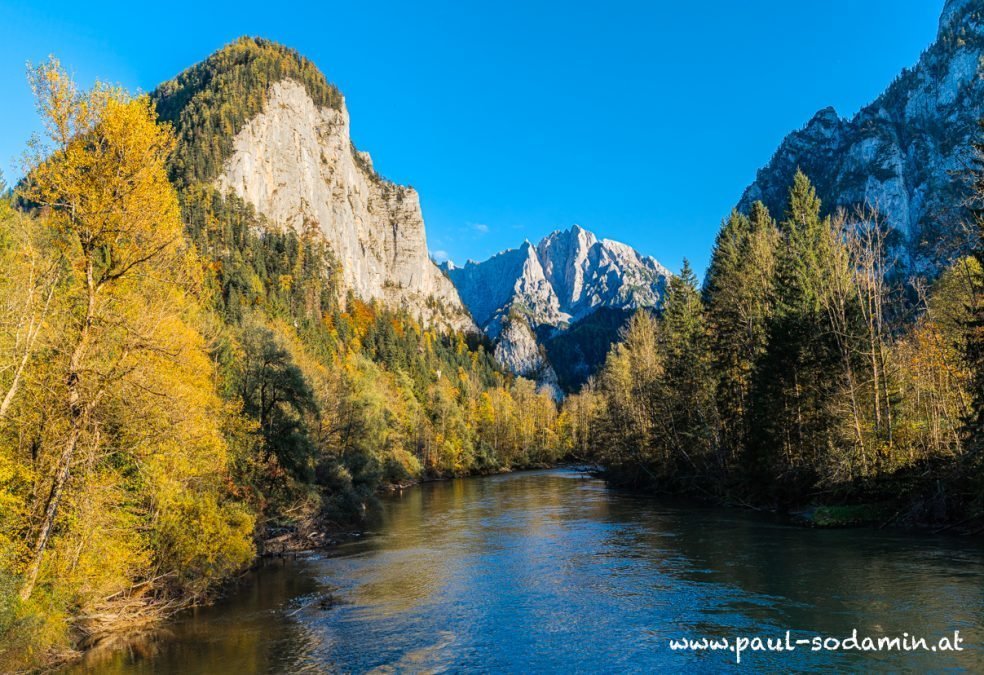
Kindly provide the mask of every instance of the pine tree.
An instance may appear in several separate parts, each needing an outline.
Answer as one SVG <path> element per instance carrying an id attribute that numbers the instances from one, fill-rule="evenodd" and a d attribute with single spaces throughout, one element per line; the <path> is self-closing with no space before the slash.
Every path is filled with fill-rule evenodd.
<path id="1" fill-rule="evenodd" d="M 708 465 L 717 433 L 717 423 L 714 402 L 714 384 L 704 307 L 697 285 L 697 279 L 688 261 L 685 260 L 680 274 L 672 278 L 668 286 L 664 311 L 659 323 L 659 344 L 665 360 L 661 391 L 655 405 L 661 412 L 657 417 L 657 423 L 662 429 L 662 443 L 667 446 L 669 458 L 669 470 L 704 476 L 714 471 Z"/>
<path id="2" fill-rule="evenodd" d="M 970 309 L 971 318 L 967 323 L 967 332 L 965 350 L 967 365 L 971 372 L 972 380 L 971 387 L 972 401 L 971 410 L 965 425 L 967 449 L 976 455 L 984 451 L 984 284 L 978 276 L 973 284 Z M 971 174 L 973 192 L 970 213 L 974 243 L 972 254 L 981 269 L 984 269 L 984 142 L 975 144 L 976 157 Z M 984 131 L 984 119 L 979 124 Z"/>
<path id="3" fill-rule="evenodd" d="M 762 202 L 755 202 L 750 217 L 734 211 L 723 225 L 717 239 L 704 292 L 707 304 L 707 314 L 713 358 L 713 368 L 718 380 L 716 397 L 721 427 L 721 462 L 726 466 L 735 461 L 748 438 L 749 398 L 752 372 L 766 345 L 766 323 L 770 315 L 776 248 L 779 236 L 776 225 Z"/>
<path id="4" fill-rule="evenodd" d="M 829 410 L 826 404 L 835 385 L 831 377 L 831 363 L 837 363 L 822 314 L 824 258 L 828 241 L 829 222 L 820 215 L 821 203 L 807 177 L 798 170 L 790 191 L 786 217 L 780 225 L 782 239 L 777 258 L 774 284 L 775 307 L 768 325 L 768 349 L 756 367 L 753 421 L 754 437 L 750 445 L 750 462 L 759 482 L 776 486 L 782 492 L 795 491 L 814 482 L 818 460 L 829 444 Z"/>
<path id="5" fill-rule="evenodd" d="M 703 289 L 704 300 L 710 302 L 721 293 L 728 290 L 732 276 L 741 264 L 741 257 L 751 231 L 751 223 L 748 216 L 734 209 L 729 216 L 722 224 L 715 241 Z"/>

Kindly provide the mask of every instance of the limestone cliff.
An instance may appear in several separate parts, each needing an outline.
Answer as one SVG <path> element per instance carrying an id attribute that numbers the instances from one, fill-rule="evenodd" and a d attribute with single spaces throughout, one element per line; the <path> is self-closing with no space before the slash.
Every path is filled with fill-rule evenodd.
<path id="1" fill-rule="evenodd" d="M 223 194 L 233 194 L 252 207 L 267 227 L 321 232 L 341 268 L 341 289 L 365 300 L 375 300 L 406 309 L 427 323 L 460 330 L 476 330 L 451 281 L 429 259 L 423 218 L 416 190 L 381 179 L 374 169 L 368 153 L 356 151 L 351 140 L 349 115 L 343 97 L 310 62 L 288 48 L 258 38 L 241 38 L 160 87 L 152 94 L 162 119 L 175 125 L 179 142 L 172 176 L 180 189 L 193 190 L 212 185 Z"/>
<path id="2" fill-rule="evenodd" d="M 540 345 L 528 321 L 521 317 L 506 317 L 502 324 L 502 328 L 494 350 L 494 358 L 501 366 L 518 375 L 534 380 L 556 398 L 560 397 L 557 376 L 546 355 L 544 347 Z"/>
<path id="3" fill-rule="evenodd" d="M 301 231 L 307 223 L 314 223 L 326 237 L 342 265 L 343 286 L 363 299 L 381 299 L 393 305 L 402 305 L 432 321 L 460 329 L 472 327 L 454 287 L 428 257 L 423 219 L 416 190 L 380 179 L 363 153 L 356 154 L 351 142 L 349 116 L 343 102 L 340 109 L 317 107 L 303 86 L 288 79 L 272 85 L 264 111 L 249 122 L 235 137 L 232 153 L 216 182 L 222 190 L 231 190 L 272 222 Z"/>

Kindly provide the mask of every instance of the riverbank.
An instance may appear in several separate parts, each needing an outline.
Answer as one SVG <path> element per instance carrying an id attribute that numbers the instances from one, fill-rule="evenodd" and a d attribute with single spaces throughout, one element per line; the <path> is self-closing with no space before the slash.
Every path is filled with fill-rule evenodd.
<path id="1" fill-rule="evenodd" d="M 811 528 L 855 528 L 911 530 L 934 534 L 946 532 L 955 535 L 972 536 L 984 533 L 984 513 L 979 496 L 974 494 L 972 488 L 957 481 L 935 478 L 931 467 L 922 466 L 890 476 L 880 476 L 867 481 L 831 486 L 804 499 L 779 502 L 758 500 L 746 487 L 734 486 L 726 494 L 693 484 L 661 482 L 653 476 L 640 483 L 638 472 L 625 473 L 599 466 L 592 474 L 613 487 L 655 496 L 687 499 L 706 504 L 772 514 L 788 524 Z"/>
<path id="2" fill-rule="evenodd" d="M 208 596 L 180 602 L 174 601 L 157 605 L 144 603 L 137 614 L 125 615 L 125 609 L 134 605 L 132 600 L 122 597 L 116 605 L 104 607 L 102 614 L 107 617 L 118 613 L 119 618 L 111 622 L 104 622 L 97 630 L 92 624 L 86 629 L 74 629 L 78 636 L 72 649 L 51 653 L 36 669 L 42 671 L 57 670 L 82 661 L 91 653 L 124 649 L 185 613 L 212 606 L 239 592 L 257 570 L 271 560 L 296 560 L 305 554 L 329 551 L 336 547 L 357 541 L 365 536 L 368 521 L 330 522 L 321 517 L 317 506 L 310 503 L 292 518 L 279 520 L 277 524 L 267 526 L 256 538 L 256 554 L 249 567 L 216 588 Z M 381 484 L 376 491 L 373 499 L 390 496 L 432 483 L 444 483 L 464 478 L 477 478 L 554 468 L 549 464 L 537 463 L 520 467 L 481 471 L 459 476 L 429 476 L 397 483 Z M 365 504 L 365 513 L 378 509 L 378 505 Z"/>
<path id="3" fill-rule="evenodd" d="M 669 649 L 669 637 L 770 635 L 782 626 L 801 638 L 815 633 L 843 638 L 855 627 L 876 635 L 900 630 L 932 639 L 959 629 L 968 649 L 955 655 L 887 652 L 876 656 L 847 652 L 748 653 L 741 662 L 756 671 L 893 671 L 959 669 L 977 672 L 984 666 L 984 626 L 977 608 L 984 567 L 984 551 L 969 538 L 914 536 L 906 532 L 787 527 L 770 515 L 732 508 L 667 504 L 564 469 L 428 482 L 381 501 L 380 519 L 371 535 L 287 560 L 269 560 L 214 606 L 185 613 L 142 646 L 100 655 L 97 664 L 69 670 L 117 675 L 152 672 L 206 672 L 212 675 L 240 675 L 251 672 L 596 672 L 722 671 L 734 667 L 734 655 L 726 652 L 691 653 Z"/>

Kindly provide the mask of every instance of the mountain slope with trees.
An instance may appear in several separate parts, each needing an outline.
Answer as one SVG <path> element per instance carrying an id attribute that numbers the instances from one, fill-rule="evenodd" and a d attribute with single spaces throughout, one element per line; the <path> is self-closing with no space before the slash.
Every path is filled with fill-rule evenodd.
<path id="1" fill-rule="evenodd" d="M 270 81 L 287 73 L 314 88 L 314 95 L 332 106 L 336 95 L 292 51 L 249 39 L 225 48 L 211 62 L 236 64 L 231 78 L 221 68 L 196 71 L 202 80 L 222 80 L 224 97 L 199 96 L 179 86 L 166 101 L 194 101 L 194 116 L 174 127 L 160 122 L 153 99 L 102 85 L 82 92 L 54 60 L 30 74 L 50 142 L 34 147 L 29 176 L 0 202 L 0 258 L 8 271 L 0 285 L 0 671 L 43 665 L 97 643 L 115 631 L 137 629 L 187 606 L 208 601 L 219 586 L 250 564 L 271 532 L 285 533 L 293 545 L 317 545 L 332 529 L 359 527 L 381 487 L 429 478 L 549 464 L 563 454 L 564 422 L 551 398 L 496 366 L 485 339 L 422 322 L 416 312 L 343 290 L 344 265 L 319 227 L 278 228 L 234 194 L 224 194 L 206 180 L 224 156 L 229 120 L 249 120 Z"/>
<path id="2" fill-rule="evenodd" d="M 162 119 L 174 125 L 179 140 L 171 173 L 184 194 L 215 190 L 222 198 L 234 196 L 252 207 L 268 230 L 320 233 L 341 265 L 336 276 L 340 292 L 352 291 L 362 301 L 380 300 L 391 308 L 407 311 L 423 322 L 463 330 L 475 330 L 453 286 L 428 257 L 424 224 L 416 191 L 383 179 L 373 168 L 369 154 L 357 151 L 351 141 L 349 118 L 343 97 L 308 60 L 281 45 L 257 38 L 241 38 L 161 86 L 152 95 Z"/>
<path id="3" fill-rule="evenodd" d="M 903 71 L 880 96 L 849 119 L 839 117 L 832 107 L 819 111 L 804 128 L 787 135 L 769 162 L 743 194 L 738 207 L 746 213 L 755 201 L 761 201 L 774 213 L 783 213 L 787 190 L 798 168 L 809 176 L 831 216 L 840 206 L 851 212 L 858 206 L 877 209 L 892 228 L 900 232 L 902 259 L 908 268 L 940 270 L 969 249 L 960 203 L 966 187 L 961 180 L 973 159 L 971 148 L 984 101 L 984 81 L 981 63 L 984 56 L 984 7 L 975 0 L 948 0 L 941 15 L 937 39 L 921 56 L 917 64 Z"/>
<path id="4" fill-rule="evenodd" d="M 779 223 L 759 201 L 747 216 L 735 210 L 722 225 L 703 290 L 687 270 L 671 281 L 660 318 L 639 312 L 610 354 L 597 381 L 564 403 L 582 426 L 573 437 L 595 439 L 588 445 L 614 481 L 785 510 L 815 506 L 868 505 L 850 512 L 855 519 L 932 523 L 963 522 L 965 531 L 984 526 L 984 476 L 980 460 L 982 271 L 979 238 L 974 255 L 958 259 L 930 286 L 918 280 L 909 289 L 893 282 L 889 270 L 889 228 L 879 214 L 824 216 L 820 199 L 805 173 L 796 173 Z M 982 198 L 979 171 L 969 176 L 978 189 L 967 197 L 977 206 Z M 981 236 L 978 206 L 965 216 Z"/>

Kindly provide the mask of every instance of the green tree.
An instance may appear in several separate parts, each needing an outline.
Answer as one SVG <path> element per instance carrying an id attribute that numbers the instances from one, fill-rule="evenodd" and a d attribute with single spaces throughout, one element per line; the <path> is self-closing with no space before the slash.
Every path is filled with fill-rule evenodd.
<path id="1" fill-rule="evenodd" d="M 721 427 L 721 461 L 726 466 L 733 465 L 749 437 L 750 390 L 753 369 L 764 353 L 767 343 L 767 325 L 771 316 L 776 253 L 779 237 L 777 226 L 762 203 L 756 201 L 749 217 L 734 211 L 726 221 L 717 238 L 704 290 L 714 370 L 718 378 L 716 397 Z"/>
<path id="2" fill-rule="evenodd" d="M 827 404 L 837 386 L 830 373 L 836 371 L 836 353 L 822 313 L 825 261 L 828 251 L 830 224 L 820 213 L 821 203 L 807 177 L 798 170 L 790 191 L 786 217 L 780 227 L 782 238 L 776 261 L 774 307 L 767 325 L 767 349 L 758 363 L 754 375 L 752 425 L 754 432 L 749 447 L 749 464 L 758 484 L 775 487 L 787 495 L 813 483 L 819 459 L 828 449 L 832 422 Z"/>
<path id="3" fill-rule="evenodd" d="M 972 375 L 971 391 L 972 395 L 972 403 L 965 430 L 968 448 L 976 455 L 980 455 L 984 449 L 984 283 L 978 275 L 973 282 L 969 308 L 970 317 L 967 323 L 965 354 L 967 364 Z M 974 145 L 976 153 L 974 165 L 971 173 L 972 185 L 972 197 L 970 209 L 973 243 L 972 254 L 977 262 L 979 269 L 984 269 L 984 143 L 978 143 Z M 979 125 L 984 131 L 984 119 Z"/>
<path id="4" fill-rule="evenodd" d="M 697 285 L 697 279 L 686 258 L 680 273 L 671 278 L 667 290 L 663 313 L 658 325 L 658 343 L 665 360 L 659 396 L 657 402 L 657 423 L 661 428 L 662 442 L 667 445 L 672 471 L 701 475 L 716 473 L 719 467 L 709 466 L 712 451 L 717 443 L 718 426 L 714 397 L 715 386 L 704 307 Z"/>
<path id="5" fill-rule="evenodd" d="M 256 325 L 245 328 L 241 340 L 242 350 L 239 389 L 245 413 L 258 421 L 259 432 L 263 439 L 264 461 L 274 458 L 298 480 L 307 480 L 313 478 L 315 447 L 309 435 L 305 416 L 317 414 L 313 391 L 300 368 L 293 362 L 287 350 L 279 344 L 273 331 Z"/>

